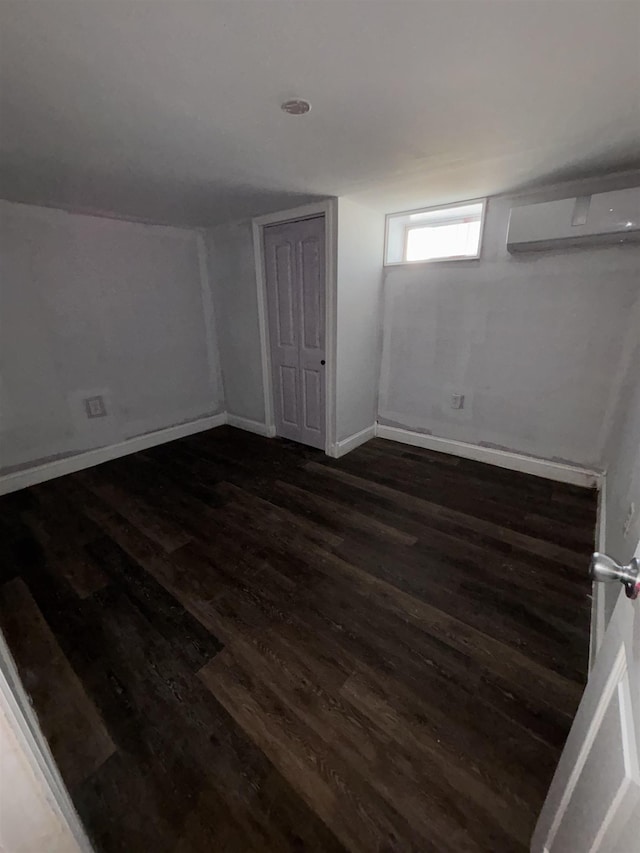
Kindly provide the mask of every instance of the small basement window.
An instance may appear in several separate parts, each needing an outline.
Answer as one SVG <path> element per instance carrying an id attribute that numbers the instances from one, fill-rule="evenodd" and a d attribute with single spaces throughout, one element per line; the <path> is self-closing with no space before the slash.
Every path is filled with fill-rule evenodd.
<path id="1" fill-rule="evenodd" d="M 386 242 L 385 261 L 387 265 L 450 260 L 465 260 L 479 258 L 484 220 L 485 200 L 480 200 L 400 213 L 388 214 L 386 220 Z"/>

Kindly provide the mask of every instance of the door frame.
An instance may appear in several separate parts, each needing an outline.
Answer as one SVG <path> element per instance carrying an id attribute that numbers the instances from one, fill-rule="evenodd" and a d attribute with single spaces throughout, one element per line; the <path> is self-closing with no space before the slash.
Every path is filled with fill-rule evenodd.
<path id="1" fill-rule="evenodd" d="M 269 437 L 274 437 L 276 433 L 268 314 L 264 249 L 264 227 L 322 216 L 325 222 L 325 358 L 326 362 L 325 381 L 325 453 L 332 456 L 335 445 L 336 420 L 335 415 L 336 389 L 337 271 L 337 198 L 330 198 L 325 200 L 253 218 L 252 227 L 262 365 L 266 430 Z"/>
<path id="2" fill-rule="evenodd" d="M 28 697 L 4 635 L 0 632 L 0 715 L 11 730 L 23 758 L 29 766 L 33 783 L 30 793 L 35 797 L 46 796 L 43 805 L 58 821 L 60 829 L 68 840 L 74 840 L 78 853 L 94 853 L 94 849 L 72 801 L 49 746 L 41 730 L 36 713 Z"/>

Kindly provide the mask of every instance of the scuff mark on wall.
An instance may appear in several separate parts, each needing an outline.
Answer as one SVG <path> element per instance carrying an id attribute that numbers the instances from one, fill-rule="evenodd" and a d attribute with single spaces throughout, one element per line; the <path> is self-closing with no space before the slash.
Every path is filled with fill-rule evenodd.
<path id="1" fill-rule="evenodd" d="M 381 416 L 377 419 L 379 424 L 391 427 L 395 427 L 403 429 L 407 429 L 406 424 L 387 418 Z M 426 428 L 418 426 L 414 431 L 425 435 L 433 435 L 432 431 Z"/>

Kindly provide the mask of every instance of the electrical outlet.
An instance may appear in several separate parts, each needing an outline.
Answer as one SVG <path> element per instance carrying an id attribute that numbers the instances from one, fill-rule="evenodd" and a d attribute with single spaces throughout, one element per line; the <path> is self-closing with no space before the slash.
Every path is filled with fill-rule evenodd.
<path id="1" fill-rule="evenodd" d="M 629 507 L 623 526 L 623 533 L 625 537 L 627 536 L 631 527 L 635 514 L 635 504 L 632 502 Z"/>
<path id="2" fill-rule="evenodd" d="M 86 415 L 88 419 L 104 417 L 107 415 L 106 407 L 102 396 L 96 396 L 92 397 L 84 398 L 84 403 Z"/>
<path id="3" fill-rule="evenodd" d="M 465 396 L 462 394 L 452 394 L 450 400 L 450 404 L 451 408 L 456 410 L 460 410 L 464 408 L 464 404 Z"/>

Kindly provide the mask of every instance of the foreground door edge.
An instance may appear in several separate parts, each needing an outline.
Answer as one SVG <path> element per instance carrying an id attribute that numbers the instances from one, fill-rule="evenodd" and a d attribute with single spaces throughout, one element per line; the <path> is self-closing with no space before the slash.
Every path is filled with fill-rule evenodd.
<path id="1" fill-rule="evenodd" d="M 531 853 L 632 853 L 640 848 L 640 598 L 631 600 L 621 591 L 592 670 L 531 841 Z M 635 554 L 640 557 L 640 542 Z"/>

